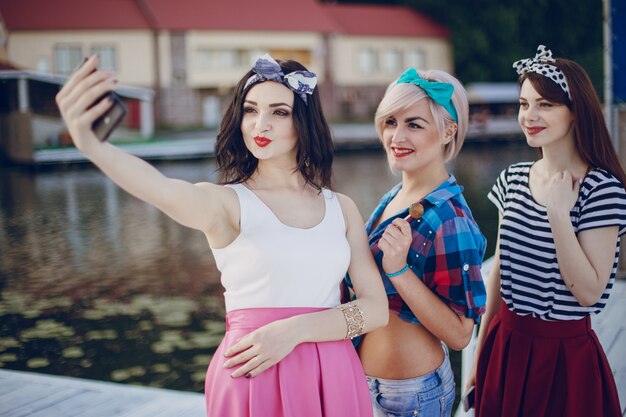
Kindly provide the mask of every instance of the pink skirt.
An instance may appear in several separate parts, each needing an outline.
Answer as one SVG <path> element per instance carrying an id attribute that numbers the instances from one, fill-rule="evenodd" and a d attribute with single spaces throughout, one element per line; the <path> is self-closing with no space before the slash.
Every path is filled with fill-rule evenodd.
<path id="1" fill-rule="evenodd" d="M 255 329 L 271 322 L 296 315 L 324 310 L 319 308 L 261 308 L 235 310 L 227 314 L 225 336 L 215 353 L 207 371 L 205 386 L 205 397 L 208 417 L 318 417 L 373 416 L 371 400 L 364 372 L 355 349 L 349 340 L 300 344 L 280 362 L 255 377 L 248 379 L 244 377 L 231 378 L 230 374 L 237 368 L 224 369 L 222 365 L 225 361 L 224 352 L 238 340 Z"/>
<path id="2" fill-rule="evenodd" d="M 498 312 L 491 322 L 479 359 L 476 376 L 475 403 L 477 417 L 505 416 L 534 417 L 618 417 L 622 416 L 616 385 L 608 362 L 595 333 L 591 328 L 589 317 L 570 321 L 547 321 L 527 316 L 520 316 L 509 310 L 503 301 Z"/>

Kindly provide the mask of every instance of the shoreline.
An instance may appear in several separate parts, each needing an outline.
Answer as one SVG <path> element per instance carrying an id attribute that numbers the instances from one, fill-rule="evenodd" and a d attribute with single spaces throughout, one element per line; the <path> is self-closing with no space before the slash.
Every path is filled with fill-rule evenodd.
<path id="1" fill-rule="evenodd" d="M 140 143 L 134 143 L 114 142 L 114 144 L 129 153 L 147 160 L 190 160 L 214 157 L 215 142 L 217 135 L 217 130 L 202 130 L 190 132 L 168 133 L 153 141 Z M 331 128 L 336 152 L 380 149 L 380 144 L 373 124 L 332 124 Z M 517 121 L 507 120 L 495 120 L 488 126 L 478 127 L 473 124 L 469 127 L 465 143 L 500 142 L 507 142 L 523 140 L 523 136 Z M 32 161 L 14 161 L 8 160 L 0 163 L 22 166 L 34 166 L 83 163 L 90 162 L 74 147 L 50 149 L 41 149 L 33 151 Z"/>

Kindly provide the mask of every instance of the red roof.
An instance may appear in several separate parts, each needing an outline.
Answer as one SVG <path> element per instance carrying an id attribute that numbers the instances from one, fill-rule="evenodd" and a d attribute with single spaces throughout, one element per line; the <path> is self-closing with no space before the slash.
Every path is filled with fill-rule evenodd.
<path id="1" fill-rule="evenodd" d="M 64 30 L 97 29 L 145 29 L 149 27 L 145 18 L 137 6 L 137 2 L 132 0 L 106 0 L 102 1 L 92 0 L 0 0 L 0 13 L 8 30 Z"/>
<path id="2" fill-rule="evenodd" d="M 448 31 L 445 26 L 435 23 L 427 17 L 410 8 L 389 6 L 365 5 L 328 4 L 324 7 L 342 29 L 342 33 L 354 35 L 432 37 L 448 37 Z"/>
<path id="3" fill-rule="evenodd" d="M 203 1 L 195 0 L 149 0 L 161 28 L 173 30 L 194 29 L 227 30 L 301 31 L 328 32 L 336 31 L 335 23 L 316 0 L 207 0 Z"/>
<path id="4" fill-rule="evenodd" d="M 415 36 L 444 37 L 448 35 L 447 29 L 413 10 L 406 7 L 323 4 L 316 0 L 101 0 L 0 0 L 0 13 L 8 30 L 146 29 L 154 26 L 163 30 L 210 30 L 303 31 L 380 36 Z"/>

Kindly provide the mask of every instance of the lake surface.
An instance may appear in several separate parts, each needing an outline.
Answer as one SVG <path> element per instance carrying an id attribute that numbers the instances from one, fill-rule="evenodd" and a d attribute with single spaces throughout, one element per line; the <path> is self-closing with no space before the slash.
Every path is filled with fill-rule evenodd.
<path id="1" fill-rule="evenodd" d="M 202 391 L 206 367 L 223 334 L 225 314 L 219 277 L 210 249 L 203 234 L 179 225 L 155 209 L 125 193 L 89 164 L 35 170 L 0 166 L 0 367 L 22 370 L 191 391 Z M 497 223 L 497 210 L 485 197 L 500 171 L 513 162 L 534 159 L 534 151 L 522 141 L 468 143 L 450 169 L 465 188 L 465 195 L 488 242 L 488 257 L 493 253 Z M 338 153 L 335 162 L 335 188 L 353 198 L 366 219 L 382 194 L 399 180 L 389 171 L 384 155 L 381 151 Z M 217 180 L 214 159 L 198 161 L 161 162 L 156 165 L 165 175 L 194 182 Z M 455 367 L 458 368 L 459 355 L 454 355 Z"/>

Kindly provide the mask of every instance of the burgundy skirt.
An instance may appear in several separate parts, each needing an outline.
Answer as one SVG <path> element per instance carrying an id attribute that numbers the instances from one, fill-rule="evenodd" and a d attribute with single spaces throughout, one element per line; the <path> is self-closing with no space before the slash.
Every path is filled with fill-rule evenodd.
<path id="1" fill-rule="evenodd" d="M 565 416 L 570 417 L 617 417 L 622 415 L 616 385 L 607 358 L 591 325 L 590 317 L 569 321 L 547 321 L 527 316 L 520 316 L 509 310 L 504 302 L 491 323 L 479 358 L 476 379 L 475 399 L 476 417 L 506 416 L 551 417 Z"/>

